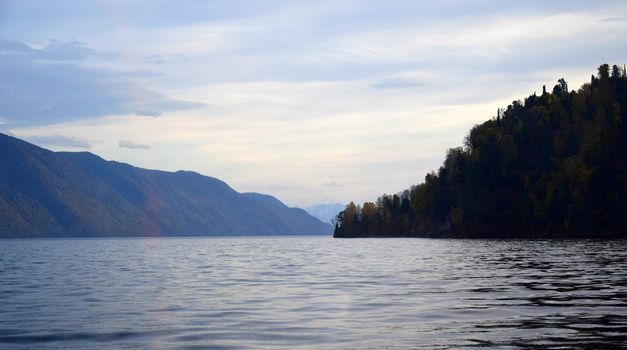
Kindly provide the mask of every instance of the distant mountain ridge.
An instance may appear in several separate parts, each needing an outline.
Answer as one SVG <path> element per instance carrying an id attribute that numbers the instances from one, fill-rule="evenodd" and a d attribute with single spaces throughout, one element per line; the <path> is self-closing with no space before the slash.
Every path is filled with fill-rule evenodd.
<path id="1" fill-rule="evenodd" d="M 221 180 L 189 171 L 168 172 L 138 168 L 127 164 L 105 160 L 89 152 L 53 152 L 0 133 L 0 237 L 96 237 L 119 236 L 200 236 L 223 235 L 297 235 L 330 234 L 332 227 L 309 215 L 301 209 L 289 208 L 272 196 L 253 193 L 238 193 Z"/>
<path id="2" fill-rule="evenodd" d="M 338 213 L 345 209 L 345 205 L 337 203 L 320 203 L 322 204 L 317 204 L 309 207 L 305 209 L 309 214 L 319 219 L 324 222 L 332 223 L 333 219 L 338 215 Z"/>

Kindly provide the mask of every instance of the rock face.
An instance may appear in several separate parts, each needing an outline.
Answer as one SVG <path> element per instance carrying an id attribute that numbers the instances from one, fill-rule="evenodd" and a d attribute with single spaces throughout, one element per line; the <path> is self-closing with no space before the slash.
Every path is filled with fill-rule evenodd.
<path id="1" fill-rule="evenodd" d="M 127 164 L 106 160 L 87 152 L 53 152 L 0 133 L 0 237 L 95 237 L 118 236 L 200 236 L 223 235 L 297 235 L 330 234 L 332 227 L 309 215 L 303 210 L 287 207 L 274 197 L 252 193 L 240 194 L 218 179 L 187 171 L 168 172 L 138 168 Z"/>

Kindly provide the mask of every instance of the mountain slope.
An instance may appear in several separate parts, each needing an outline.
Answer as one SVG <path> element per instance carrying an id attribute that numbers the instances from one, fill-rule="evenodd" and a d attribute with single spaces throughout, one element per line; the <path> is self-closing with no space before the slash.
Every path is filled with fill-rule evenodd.
<path id="1" fill-rule="evenodd" d="M 321 221 L 308 214 L 305 210 L 298 208 L 290 208 L 274 197 L 268 195 L 256 193 L 243 193 L 243 196 L 249 200 L 263 207 L 269 215 L 261 218 L 265 223 L 276 222 L 280 223 L 286 227 L 293 227 L 299 229 L 306 230 L 306 227 L 313 224 L 315 222 L 317 223 Z M 326 222 L 325 225 L 329 225 Z"/>
<path id="2" fill-rule="evenodd" d="M 443 164 L 438 171 L 427 174 L 423 183 L 396 195 L 380 197 L 376 203 L 367 202 L 360 207 L 351 202 L 340 215 L 334 237 L 397 236 L 524 238 L 529 237 L 627 238 L 627 82 L 624 68 L 604 64 L 599 67 L 598 74 L 576 91 L 569 91 L 565 80 L 561 78 L 551 92 L 530 96 L 523 101 L 515 101 L 493 119 L 475 127 L 469 132 L 464 147 L 450 149 Z"/>
<path id="3" fill-rule="evenodd" d="M 137 168 L 126 164 L 105 160 L 90 153 L 52 152 L 12 137 L 0 134 L 0 237 L 57 237 L 152 236 L 229 235 L 275 235 L 326 234 L 330 232 L 331 227 L 310 216 L 286 206 L 272 197 L 279 204 L 270 207 L 247 194 L 240 194 L 220 180 L 188 171 L 168 172 Z"/>
<path id="4" fill-rule="evenodd" d="M 305 209 L 309 214 L 319 219 L 324 222 L 332 223 L 333 219 L 335 218 L 337 214 L 345 208 L 345 205 L 337 203 L 326 203 L 314 205 Z"/>

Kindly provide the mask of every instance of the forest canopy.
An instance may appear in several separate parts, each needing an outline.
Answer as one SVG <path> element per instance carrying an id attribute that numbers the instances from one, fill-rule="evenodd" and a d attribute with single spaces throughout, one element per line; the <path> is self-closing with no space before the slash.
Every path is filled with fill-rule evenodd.
<path id="1" fill-rule="evenodd" d="M 624 119 L 627 103 L 627 80 L 625 66 L 602 64 L 591 80 L 576 91 L 569 91 L 567 82 L 561 78 L 549 93 L 545 88 L 541 95 L 534 94 L 521 101 L 514 101 L 494 117 L 470 130 L 462 147 L 449 149 L 441 167 L 425 176 L 425 181 L 395 195 L 383 195 L 374 202 L 366 202 L 359 206 L 352 202 L 336 217 L 335 237 L 498 237 L 506 238 L 547 237 L 612 237 L 627 238 L 627 124 Z"/>

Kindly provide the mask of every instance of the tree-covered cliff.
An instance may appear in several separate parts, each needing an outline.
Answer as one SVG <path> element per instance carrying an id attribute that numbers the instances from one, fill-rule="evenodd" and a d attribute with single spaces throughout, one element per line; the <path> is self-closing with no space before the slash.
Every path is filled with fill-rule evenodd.
<path id="1" fill-rule="evenodd" d="M 423 183 L 395 195 L 382 195 L 375 203 L 367 202 L 360 206 L 350 203 L 338 216 L 334 237 L 404 236 L 445 237 L 627 237 L 627 119 L 627 80 L 624 67 L 603 64 L 598 69 L 598 74 L 576 91 L 569 91 L 566 81 L 561 78 L 552 90 L 530 96 L 523 101 L 515 101 L 495 117 L 471 129 L 462 147 L 450 149 L 439 171 L 427 174 Z"/>

